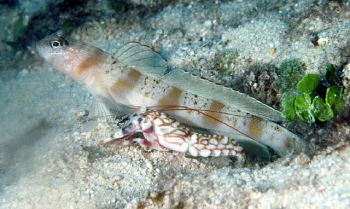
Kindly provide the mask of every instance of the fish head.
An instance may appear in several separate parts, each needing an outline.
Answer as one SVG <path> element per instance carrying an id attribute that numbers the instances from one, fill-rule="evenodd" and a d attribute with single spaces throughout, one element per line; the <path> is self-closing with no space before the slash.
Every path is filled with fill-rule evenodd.
<path id="1" fill-rule="evenodd" d="M 37 42 L 36 47 L 39 54 L 55 68 L 77 81 L 81 81 L 98 65 L 104 62 L 107 56 L 110 56 L 106 52 L 82 42 L 81 42 L 67 38 L 67 36 L 62 30 L 48 36 L 41 40 Z"/>

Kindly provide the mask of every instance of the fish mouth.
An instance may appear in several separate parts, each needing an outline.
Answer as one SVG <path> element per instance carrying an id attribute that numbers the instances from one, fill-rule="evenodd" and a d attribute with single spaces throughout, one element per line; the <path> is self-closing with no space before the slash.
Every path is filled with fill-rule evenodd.
<path id="1" fill-rule="evenodd" d="M 49 51 L 48 53 L 47 47 L 43 42 L 43 40 L 36 42 L 35 45 L 36 50 L 39 54 L 39 55 L 45 59 L 47 58 Z"/>

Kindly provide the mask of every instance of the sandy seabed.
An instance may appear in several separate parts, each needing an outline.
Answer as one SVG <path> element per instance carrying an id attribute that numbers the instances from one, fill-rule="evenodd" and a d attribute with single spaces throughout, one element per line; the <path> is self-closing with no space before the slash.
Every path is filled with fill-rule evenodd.
<path id="1" fill-rule="evenodd" d="M 145 152 L 137 145 L 116 148 L 111 144 L 101 146 L 97 143 L 116 130 L 112 122 L 101 119 L 90 121 L 86 114 L 91 109 L 92 97 L 84 88 L 45 63 L 33 49 L 33 44 L 23 56 L 25 64 L 11 65 L 6 51 L 12 50 L 2 44 L 3 55 L 6 61 L 1 61 L 0 109 L 0 208 L 287 208 L 350 208 L 350 160 L 349 137 L 350 128 L 348 122 L 339 119 L 320 127 L 308 126 L 297 133 L 309 142 L 311 153 L 277 159 L 273 162 L 263 166 L 255 164 L 243 168 L 232 166 L 227 158 L 191 160 L 166 152 Z M 346 2 L 340 7 L 337 2 L 320 1 L 317 5 L 310 1 L 298 1 L 292 5 L 287 3 L 271 7 L 262 1 L 243 2 L 189 3 L 185 1 L 159 9 L 143 19 L 124 17 L 125 23 L 119 21 L 119 16 L 109 16 L 93 21 L 88 21 L 73 30 L 71 36 L 112 53 L 115 48 L 130 41 L 137 41 L 154 47 L 164 56 L 172 66 L 198 71 L 205 77 L 226 84 L 231 84 L 228 74 L 215 71 L 217 55 L 223 51 L 234 51 L 240 54 L 231 70 L 238 70 L 230 74 L 246 75 L 247 69 L 265 64 L 280 65 L 284 59 L 295 58 L 306 64 L 307 73 L 323 73 L 327 63 L 343 64 L 344 52 L 350 32 L 350 10 Z M 343 70 L 344 76 L 346 110 L 350 110 L 348 85 L 350 67 L 346 64 Z M 140 2 L 132 1 L 145 7 L 152 6 L 151 1 Z M 309 40 L 317 33 L 317 46 Z M 138 17 L 136 8 L 128 14 Z M 107 9 L 100 3 L 101 11 Z M 254 88 L 254 83 L 247 86 Z"/>

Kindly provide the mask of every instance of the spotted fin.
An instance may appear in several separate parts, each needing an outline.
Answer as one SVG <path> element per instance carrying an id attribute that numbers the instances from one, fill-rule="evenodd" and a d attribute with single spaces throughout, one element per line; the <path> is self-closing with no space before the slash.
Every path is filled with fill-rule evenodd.
<path id="1" fill-rule="evenodd" d="M 195 94 L 208 99 L 217 101 L 223 104 L 238 110 L 267 120 L 274 121 L 282 121 L 283 119 L 281 116 L 280 112 L 247 95 L 231 89 L 226 87 L 221 86 L 209 81 L 190 74 L 191 73 L 179 70 L 174 70 L 169 73 L 161 79 L 163 81 L 169 85 L 175 86 L 179 88 L 184 89 L 189 93 Z"/>
<path id="2" fill-rule="evenodd" d="M 159 77 L 163 76 L 168 66 L 167 61 L 151 48 L 145 45 L 141 45 L 140 43 L 133 42 L 124 45 L 116 52 L 112 56 L 115 61 L 120 64 L 125 65 L 125 67 L 133 68 L 147 75 L 152 76 Z"/>

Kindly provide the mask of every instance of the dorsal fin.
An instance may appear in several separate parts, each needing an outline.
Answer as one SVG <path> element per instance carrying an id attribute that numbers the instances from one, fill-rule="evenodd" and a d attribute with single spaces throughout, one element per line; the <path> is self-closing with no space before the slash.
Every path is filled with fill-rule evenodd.
<path id="1" fill-rule="evenodd" d="M 126 44 L 119 49 L 114 53 L 112 57 L 116 62 L 139 71 L 147 75 L 155 76 L 155 77 L 159 78 L 164 75 L 165 71 L 166 71 L 168 66 L 167 61 L 151 48 L 148 46 L 135 42 L 131 42 Z"/>
<path id="2" fill-rule="evenodd" d="M 280 114 L 280 112 L 247 95 L 226 87 L 221 86 L 207 80 L 201 78 L 197 76 L 192 75 L 188 72 L 178 69 L 172 71 L 162 78 L 162 82 L 163 81 L 170 85 L 173 85 L 177 87 L 182 89 L 186 89 L 186 92 L 192 93 L 204 98 L 215 100 L 220 102 L 228 106 L 246 113 L 263 118 L 264 119 L 272 121 L 282 121 L 283 119 Z"/>

